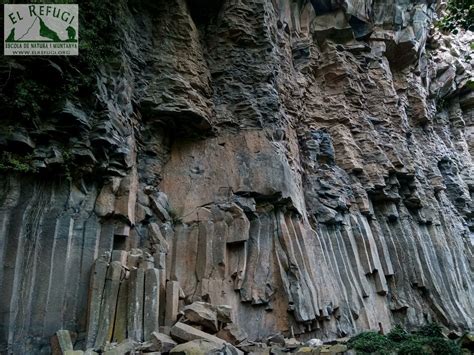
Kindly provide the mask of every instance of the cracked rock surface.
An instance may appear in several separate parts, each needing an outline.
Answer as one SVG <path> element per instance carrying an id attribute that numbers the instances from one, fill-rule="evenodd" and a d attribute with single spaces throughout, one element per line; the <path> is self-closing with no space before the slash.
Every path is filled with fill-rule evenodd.
<path id="1" fill-rule="evenodd" d="M 120 70 L 106 70 L 98 74 L 96 98 L 98 103 L 93 111 L 68 101 L 60 116 L 74 125 L 67 157 L 76 161 L 85 174 L 71 180 L 52 174 L 65 157 L 56 138 L 63 127 L 53 119 L 33 127 L 10 126 L 0 134 L 0 149 L 31 156 L 39 174 L 1 172 L 0 189 L 0 353 L 50 353 L 50 339 L 59 329 L 71 332 L 75 349 L 105 351 L 115 343 L 127 349 L 134 343 L 156 342 L 171 347 L 170 329 L 185 329 L 192 346 L 208 341 L 227 343 L 234 354 L 240 342 L 259 342 L 281 332 L 286 338 L 335 340 L 367 329 L 387 331 L 398 322 L 409 329 L 434 320 L 453 330 L 474 329 L 473 199 L 474 185 L 474 97 L 470 84 L 473 61 L 468 51 L 473 34 L 442 35 L 431 27 L 436 14 L 435 4 L 424 1 L 225 0 L 157 1 L 151 7 L 138 3 L 124 5 L 123 40 Z M 187 316 L 198 324 L 175 323 Z"/>

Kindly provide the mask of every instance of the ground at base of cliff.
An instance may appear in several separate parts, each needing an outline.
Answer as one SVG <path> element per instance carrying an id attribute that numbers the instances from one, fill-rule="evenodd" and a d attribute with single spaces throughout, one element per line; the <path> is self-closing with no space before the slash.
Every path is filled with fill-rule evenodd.
<path id="1" fill-rule="evenodd" d="M 331 342 L 324 343 L 319 339 L 312 339 L 302 342 L 294 338 L 286 338 L 279 333 L 257 342 L 238 339 L 239 329 L 228 325 L 215 334 L 203 325 L 204 318 L 197 313 L 189 313 L 188 318 L 184 317 L 172 327 L 167 327 L 167 334 L 159 332 L 153 332 L 149 341 L 139 342 L 127 339 L 119 343 L 108 343 L 103 349 L 74 350 L 73 340 L 75 335 L 65 330 L 59 330 L 52 339 L 52 353 L 60 355 L 90 355 L 101 354 L 110 355 L 143 354 L 151 355 L 166 354 L 201 355 L 209 354 L 238 355 L 242 354 L 261 355 L 295 354 L 358 355 L 376 354 L 389 355 L 461 355 L 474 353 L 474 334 L 470 332 L 461 333 L 452 331 L 448 331 L 437 323 L 429 323 L 412 331 L 408 331 L 398 324 L 386 334 L 374 331 L 366 331 L 352 337 L 341 338 Z"/>

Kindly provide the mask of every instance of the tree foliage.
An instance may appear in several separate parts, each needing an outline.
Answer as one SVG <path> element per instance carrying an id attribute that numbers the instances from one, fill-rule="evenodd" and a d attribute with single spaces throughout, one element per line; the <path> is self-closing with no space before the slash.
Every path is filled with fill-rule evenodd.
<path id="1" fill-rule="evenodd" d="M 419 328 L 417 331 L 411 333 L 407 331 L 399 325 L 395 326 L 386 336 L 375 332 L 363 332 L 351 338 L 347 344 L 349 348 L 355 350 L 357 354 L 388 354 L 411 355 L 430 355 L 434 354 L 453 355 L 462 355 L 462 350 L 459 343 L 448 339 L 443 336 L 441 325 L 434 323 L 429 323 Z"/>
<path id="2" fill-rule="evenodd" d="M 461 29 L 474 31 L 474 3 L 470 0 L 448 0 L 446 5 L 445 14 L 438 23 L 438 27 L 444 30 L 450 31 L 455 34 Z"/>

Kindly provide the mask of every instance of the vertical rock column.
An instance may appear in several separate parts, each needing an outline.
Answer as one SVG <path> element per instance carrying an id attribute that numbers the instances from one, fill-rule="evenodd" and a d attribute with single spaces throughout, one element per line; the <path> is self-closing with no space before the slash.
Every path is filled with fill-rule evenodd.
<path id="1" fill-rule="evenodd" d="M 87 348 L 93 348 L 97 350 L 103 350 L 105 345 L 109 342 L 119 342 L 128 338 L 132 340 L 142 342 L 150 339 L 151 333 L 159 330 L 160 300 L 160 271 L 153 267 L 153 260 L 151 256 L 139 249 L 133 249 L 129 252 L 121 251 L 114 251 L 110 262 L 107 255 L 97 260 L 92 273 L 90 291 L 87 339 L 86 344 Z"/>

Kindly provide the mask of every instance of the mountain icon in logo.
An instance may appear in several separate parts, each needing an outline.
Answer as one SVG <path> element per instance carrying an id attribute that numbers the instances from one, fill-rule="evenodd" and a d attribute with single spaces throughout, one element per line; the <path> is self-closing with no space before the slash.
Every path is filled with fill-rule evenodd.
<path id="1" fill-rule="evenodd" d="M 39 19 L 40 23 L 40 28 L 39 32 L 40 36 L 51 39 L 52 41 L 56 42 L 60 42 L 61 40 L 56 32 L 50 29 L 44 22 L 40 17 L 36 17 Z"/>
<path id="2" fill-rule="evenodd" d="M 62 55 L 60 56 L 78 55 L 79 47 L 79 4 L 4 4 L 4 55 L 18 56 L 29 55 L 33 56 L 40 55 Z"/>
<path id="3" fill-rule="evenodd" d="M 8 36 L 5 40 L 5 42 L 15 43 L 22 42 L 77 42 L 76 34 L 76 30 L 70 26 L 66 28 L 68 38 L 63 40 L 59 36 L 57 32 L 48 27 L 44 21 L 38 16 L 36 16 L 31 24 L 27 29 L 25 33 L 21 34 L 18 38 L 15 38 L 15 28 L 13 27 L 10 32 Z"/>

